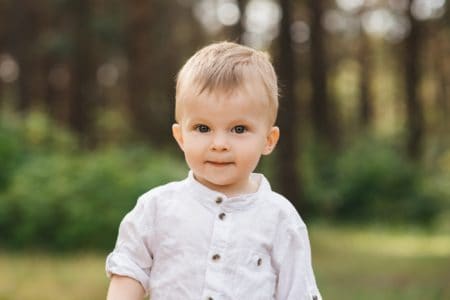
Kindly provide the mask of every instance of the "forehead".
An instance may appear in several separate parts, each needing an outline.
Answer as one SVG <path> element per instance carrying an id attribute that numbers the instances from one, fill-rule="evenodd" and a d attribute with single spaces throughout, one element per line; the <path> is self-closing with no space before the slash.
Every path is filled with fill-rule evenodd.
<path id="1" fill-rule="evenodd" d="M 181 105 L 181 109 L 185 111 L 190 109 L 188 108 L 197 108 L 195 109 L 204 108 L 210 110 L 214 110 L 233 111 L 246 110 L 247 112 L 251 111 L 255 111 L 260 113 L 269 109 L 269 101 L 264 93 L 257 89 L 251 89 L 241 87 L 241 88 L 223 90 L 205 91 L 197 95 L 193 94 L 185 98 Z"/>
<path id="2" fill-rule="evenodd" d="M 202 89 L 202 86 L 191 82 L 190 86 L 185 88 L 177 94 L 176 105 L 176 118 L 178 121 L 186 108 L 200 104 L 205 105 L 210 103 L 218 108 L 227 108 L 220 105 L 225 104 L 229 106 L 233 106 L 242 107 L 251 106 L 254 110 L 262 112 L 266 109 L 272 116 L 273 120 L 276 115 L 277 107 L 272 102 L 262 82 L 258 80 L 246 80 L 241 82 L 236 86 L 227 86 L 217 87 L 214 89 Z"/>

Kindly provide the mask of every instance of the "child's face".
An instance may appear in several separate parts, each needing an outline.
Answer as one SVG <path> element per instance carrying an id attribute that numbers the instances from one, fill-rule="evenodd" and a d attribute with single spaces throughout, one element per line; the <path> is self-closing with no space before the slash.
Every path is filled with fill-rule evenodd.
<path id="1" fill-rule="evenodd" d="M 266 155 L 272 152 L 278 140 L 280 130 L 270 124 L 270 109 L 258 102 L 257 96 L 250 96 L 241 90 L 231 94 L 227 94 L 219 92 L 213 93 L 204 93 L 182 105 L 179 123 L 172 126 L 173 134 L 184 154 L 187 162 L 198 181 L 210 188 L 230 196 L 254 191 L 254 183 L 250 182 L 249 175 L 256 167 L 261 155 Z"/>

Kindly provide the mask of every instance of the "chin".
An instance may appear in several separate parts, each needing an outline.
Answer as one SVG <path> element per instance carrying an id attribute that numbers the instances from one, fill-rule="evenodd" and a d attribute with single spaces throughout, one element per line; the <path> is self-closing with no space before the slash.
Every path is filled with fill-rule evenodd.
<path id="1" fill-rule="evenodd" d="M 212 176 L 210 177 L 204 177 L 208 182 L 214 185 L 218 186 L 222 186 L 224 187 L 232 185 L 236 183 L 236 179 L 235 181 L 234 179 L 229 177 Z"/>
<path id="2" fill-rule="evenodd" d="M 207 179 L 207 181 L 214 185 L 218 186 L 222 186 L 225 187 L 231 185 L 233 185 L 235 182 L 233 180 L 227 179 L 220 179 L 214 178 L 216 179 L 210 179 L 212 180 Z"/>

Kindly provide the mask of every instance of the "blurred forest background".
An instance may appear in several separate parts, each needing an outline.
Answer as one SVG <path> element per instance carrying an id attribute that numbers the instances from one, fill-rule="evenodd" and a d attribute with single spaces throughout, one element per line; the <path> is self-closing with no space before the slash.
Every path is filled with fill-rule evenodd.
<path id="1" fill-rule="evenodd" d="M 258 169 L 268 176 L 274 188 L 291 199 L 307 223 L 354 227 L 379 225 L 389 228 L 417 228 L 431 234 L 450 234 L 450 8 L 447 0 L 132 0 L 126 1 L 108 0 L 0 0 L 0 249 L 8 254 L 12 250 L 61 252 L 85 250 L 108 251 L 114 246 L 118 225 L 125 213 L 134 206 L 137 197 L 151 187 L 187 176 L 187 166 L 171 135 L 176 73 L 189 56 L 201 47 L 214 41 L 235 41 L 270 53 L 279 77 L 281 92 L 278 124 L 281 129 L 281 140 L 274 154 L 264 159 Z M 329 237 L 326 230 L 317 229 L 319 241 L 312 240 L 319 254 L 319 279 L 336 273 L 329 269 L 326 238 L 341 239 L 343 234 Z M 434 295 L 409 293 L 407 299 L 445 299 L 450 293 L 443 283 Z M 450 241 L 435 244 L 445 256 L 446 268 L 439 276 L 448 284 L 449 274 Z M 392 299 L 372 292 L 374 299 Z M 352 298 L 344 299 L 372 299 L 360 294 Z M 0 274 L 7 268 L 0 258 Z M 340 299 L 336 288 L 331 299 Z"/>

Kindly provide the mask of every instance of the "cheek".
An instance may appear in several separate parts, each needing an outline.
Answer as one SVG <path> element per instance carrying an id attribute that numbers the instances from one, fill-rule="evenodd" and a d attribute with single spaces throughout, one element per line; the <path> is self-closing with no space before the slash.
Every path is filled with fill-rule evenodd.
<path id="1" fill-rule="evenodd" d="M 198 152 L 198 150 L 194 145 L 189 143 L 185 143 L 184 148 L 185 155 L 188 156 L 196 155 Z"/>
<path id="2" fill-rule="evenodd" d="M 244 151 L 249 155 L 256 155 L 261 154 L 266 145 L 266 143 L 265 139 L 260 137 L 261 136 L 256 136 L 251 139 L 241 142 L 236 145 L 240 150 Z"/>
<path id="3" fill-rule="evenodd" d="M 196 148 L 191 146 L 192 145 L 185 145 L 184 152 L 185 161 L 191 169 L 196 169 L 196 168 L 202 160 L 202 156 L 200 152 Z"/>
<path id="4" fill-rule="evenodd" d="M 244 162 L 247 164 L 252 164 L 259 161 L 260 155 L 261 157 L 262 150 L 264 146 L 260 144 L 256 143 L 255 144 L 249 145 L 246 147 L 241 147 L 236 151 L 238 156 L 242 162 Z"/>
<path id="5" fill-rule="evenodd" d="M 193 158 L 201 156 L 204 151 L 205 147 L 201 141 L 197 140 L 193 140 L 187 139 L 184 143 L 184 152 L 186 157 L 193 157 Z"/>

